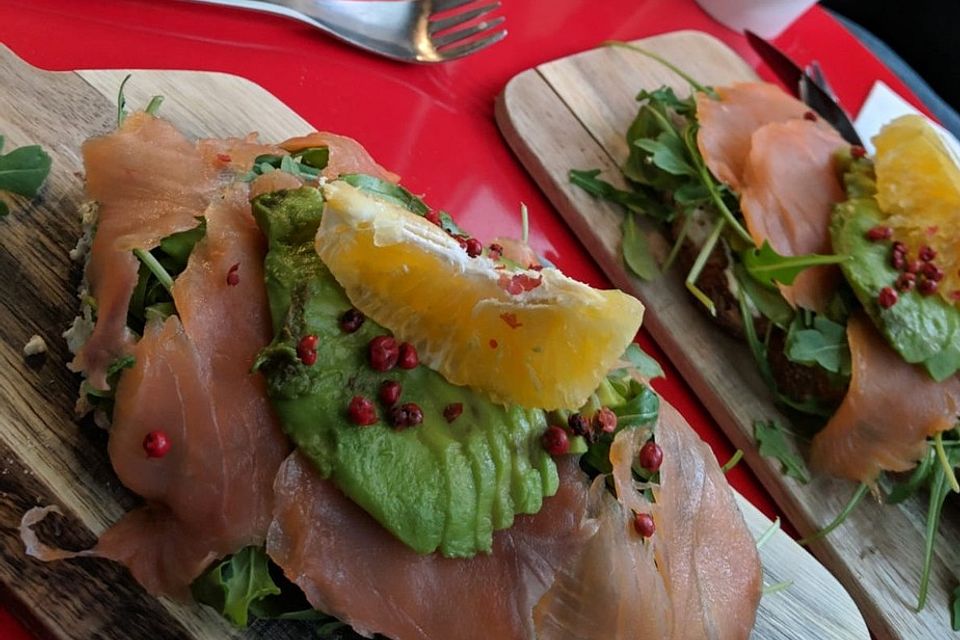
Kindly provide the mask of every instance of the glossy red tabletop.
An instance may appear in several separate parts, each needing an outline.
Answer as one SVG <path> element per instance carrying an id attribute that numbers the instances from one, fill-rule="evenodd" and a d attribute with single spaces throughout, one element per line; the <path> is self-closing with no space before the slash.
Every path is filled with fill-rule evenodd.
<path id="1" fill-rule="evenodd" d="M 356 137 L 384 165 L 402 175 L 405 185 L 435 206 L 454 212 L 458 222 L 484 240 L 520 233 L 520 202 L 526 203 L 530 211 L 532 245 L 569 275 L 597 287 L 611 286 L 590 257 L 590 247 L 580 245 L 502 140 L 493 118 L 494 98 L 512 76 L 537 64 L 596 46 L 607 39 L 630 40 L 675 30 L 696 29 L 711 33 L 734 48 L 767 79 L 771 78 L 741 36 L 717 24 L 690 0 L 502 0 L 509 36 L 496 46 L 459 61 L 433 66 L 406 65 L 378 58 L 341 44 L 308 27 L 283 18 L 174 0 L 0 0 L 0 41 L 32 65 L 51 70 L 129 68 L 215 70 L 244 76 L 266 88 L 317 127 Z M 801 64 L 818 59 L 846 108 L 856 112 L 875 79 L 881 79 L 907 96 L 904 86 L 826 12 L 814 7 L 775 42 Z M 668 378 L 655 386 L 684 414 L 724 462 L 733 454 L 731 445 L 675 370 L 665 365 Z M 769 515 L 776 515 L 775 506 L 750 471 L 741 465 L 729 474 L 732 484 Z M 31 638 L 5 609 L 0 606 L 0 638 Z M 668 361 L 642 331 L 639 342 L 666 365 Z"/>

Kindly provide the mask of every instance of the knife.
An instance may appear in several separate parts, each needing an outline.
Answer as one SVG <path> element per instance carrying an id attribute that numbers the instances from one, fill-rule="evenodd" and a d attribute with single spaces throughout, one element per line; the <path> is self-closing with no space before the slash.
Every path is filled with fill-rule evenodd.
<path id="1" fill-rule="evenodd" d="M 848 143 L 862 146 L 862 142 L 849 117 L 836 100 L 803 69 L 770 43 L 749 30 L 745 32 L 748 43 L 779 79 L 793 91 L 796 96 L 827 122 L 834 127 Z"/>

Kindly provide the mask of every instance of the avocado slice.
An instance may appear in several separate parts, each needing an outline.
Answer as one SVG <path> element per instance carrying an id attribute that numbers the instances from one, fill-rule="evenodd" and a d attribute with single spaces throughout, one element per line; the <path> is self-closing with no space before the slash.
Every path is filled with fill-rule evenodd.
<path id="1" fill-rule="evenodd" d="M 960 368 L 960 311 L 937 295 L 924 296 L 915 290 L 899 292 L 896 304 L 884 310 L 877 302 L 881 289 L 893 285 L 900 273 L 890 263 L 890 245 L 885 242 L 872 242 L 866 238 L 867 231 L 883 222 L 884 216 L 875 200 L 876 186 L 871 162 L 864 160 L 849 161 L 844 178 L 848 199 L 836 206 L 831 221 L 831 233 L 834 251 L 851 257 L 840 265 L 856 296 L 889 343 L 907 362 L 923 365 L 933 379 L 940 382 L 955 374 Z"/>
<path id="2" fill-rule="evenodd" d="M 516 513 L 537 513 L 545 497 L 556 493 L 559 481 L 555 464 L 539 443 L 548 421 L 543 411 L 495 404 L 479 393 L 448 383 L 442 376 L 424 365 L 408 370 L 375 371 L 366 363 L 367 346 L 372 337 L 390 333 L 369 319 L 352 335 L 339 328 L 339 318 L 352 304 L 312 248 L 325 203 L 318 189 L 308 188 L 262 195 L 253 201 L 254 216 L 270 243 L 264 267 L 275 339 L 262 353 L 256 366 L 266 376 L 270 398 L 286 432 L 321 473 L 407 545 L 420 553 L 440 552 L 451 557 L 467 557 L 491 550 L 493 531 L 512 525 Z M 423 424 L 401 430 L 391 428 L 377 399 L 379 387 L 384 380 L 395 380 L 403 386 L 400 402 L 416 402 L 423 410 Z M 361 395 L 378 404 L 379 423 L 369 426 L 358 426 L 348 420 L 347 409 L 352 397 Z M 319 359 L 312 367 L 302 364 L 295 349 L 302 335 L 317 335 Z M 444 408 L 456 402 L 463 406 L 462 414 L 450 423 L 444 417 Z"/>

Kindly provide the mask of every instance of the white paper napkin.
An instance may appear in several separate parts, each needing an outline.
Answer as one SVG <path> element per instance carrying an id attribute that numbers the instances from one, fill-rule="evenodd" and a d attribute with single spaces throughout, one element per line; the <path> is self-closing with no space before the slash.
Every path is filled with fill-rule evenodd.
<path id="1" fill-rule="evenodd" d="M 900 116 L 910 114 L 923 115 L 919 111 L 882 81 L 876 81 L 854 122 L 855 129 L 864 142 L 864 146 L 871 155 L 876 151 L 872 142 L 872 137 L 877 134 L 884 124 Z M 954 157 L 954 161 L 960 164 L 960 143 L 950 132 L 931 120 L 930 122 L 939 133 Z"/>

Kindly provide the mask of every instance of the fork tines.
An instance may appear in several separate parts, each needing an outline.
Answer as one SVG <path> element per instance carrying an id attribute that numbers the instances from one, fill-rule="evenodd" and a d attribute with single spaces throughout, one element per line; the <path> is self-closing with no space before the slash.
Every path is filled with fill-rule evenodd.
<path id="1" fill-rule="evenodd" d="M 489 14 L 501 6 L 499 0 L 478 6 L 478 0 L 431 0 L 428 32 L 435 48 L 446 59 L 459 58 L 491 45 L 503 39 L 507 34 L 506 29 L 493 30 L 504 22 L 505 16 L 490 17 Z"/>

